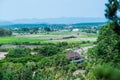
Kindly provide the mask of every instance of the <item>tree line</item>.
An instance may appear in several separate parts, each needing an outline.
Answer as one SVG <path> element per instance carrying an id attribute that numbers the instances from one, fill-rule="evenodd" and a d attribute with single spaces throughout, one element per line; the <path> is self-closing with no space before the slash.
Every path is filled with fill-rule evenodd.
<path id="1" fill-rule="evenodd" d="M 0 28 L 0 36 L 11 36 L 12 35 L 12 31 L 11 31 L 7 29 Z"/>

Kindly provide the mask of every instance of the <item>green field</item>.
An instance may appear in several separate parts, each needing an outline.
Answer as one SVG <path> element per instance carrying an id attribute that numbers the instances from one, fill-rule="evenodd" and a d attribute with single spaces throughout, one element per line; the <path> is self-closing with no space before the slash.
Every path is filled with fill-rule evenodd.
<path id="1" fill-rule="evenodd" d="M 12 44 L 19 43 L 17 44 L 25 43 L 23 44 L 27 43 L 32 44 L 33 43 L 37 43 L 35 44 L 40 43 L 51 43 L 62 42 L 75 43 L 80 42 L 86 40 L 86 42 L 88 38 L 88 41 L 92 41 L 92 42 L 96 40 L 94 39 L 98 37 L 98 34 L 91 34 L 76 32 L 50 32 L 48 33 L 42 33 L 36 34 L 24 35 L 20 35 L 5 37 L 0 37 L 0 44 Z M 71 37 L 69 36 L 74 36 L 75 38 L 62 39 L 65 37 Z"/>
<path id="2" fill-rule="evenodd" d="M 0 44 L 8 44 L 19 43 L 23 43 L 27 42 L 32 43 L 37 43 L 42 41 L 46 41 L 45 40 L 34 38 L 30 38 L 20 37 L 12 36 L 10 37 L 0 37 Z"/>

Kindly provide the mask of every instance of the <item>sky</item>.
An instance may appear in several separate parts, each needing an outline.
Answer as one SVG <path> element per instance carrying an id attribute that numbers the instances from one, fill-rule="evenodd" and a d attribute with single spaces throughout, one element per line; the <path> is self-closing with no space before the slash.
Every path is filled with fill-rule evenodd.
<path id="1" fill-rule="evenodd" d="M 106 4 L 107 0 L 0 0 L 0 20 L 10 20 L 21 19 L 30 18 L 28 19 L 35 18 L 40 19 L 49 18 L 53 18 L 70 17 L 95 17 L 104 18 L 105 2 Z"/>

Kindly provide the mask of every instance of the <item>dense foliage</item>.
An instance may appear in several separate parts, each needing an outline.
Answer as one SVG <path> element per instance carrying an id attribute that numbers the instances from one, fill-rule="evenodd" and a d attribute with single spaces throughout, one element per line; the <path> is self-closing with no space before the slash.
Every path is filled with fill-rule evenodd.
<path id="1" fill-rule="evenodd" d="M 120 4 L 119 4 L 118 0 L 108 0 L 108 3 L 106 5 L 107 9 L 105 11 L 107 12 L 105 14 L 106 18 L 107 18 L 112 21 L 116 23 L 120 23 L 119 22 L 120 17 L 117 15 L 119 8 Z"/>
<path id="2" fill-rule="evenodd" d="M 0 80 L 74 80 L 78 78 L 79 78 L 82 80 L 119 80 L 120 72 L 120 33 L 119 18 L 117 15 L 117 11 L 119 8 L 118 0 L 108 0 L 108 4 L 106 4 L 106 8 L 107 7 L 105 16 L 110 20 L 110 22 L 102 27 L 99 33 L 99 37 L 98 37 L 96 46 L 88 51 L 87 54 L 85 54 L 86 59 L 85 62 L 81 63 L 73 63 L 75 62 L 70 63 L 70 61 L 66 58 L 65 54 L 68 52 L 67 49 L 74 49 L 77 45 L 77 48 L 79 48 L 81 43 L 83 44 L 87 43 L 91 43 L 88 41 L 84 41 L 78 44 L 72 44 L 74 43 L 69 44 L 65 42 L 63 42 L 55 44 L 44 44 L 39 47 L 32 49 L 34 50 L 27 49 L 29 48 L 24 48 L 10 49 L 7 55 L 6 54 L 6 58 L 0 61 Z M 76 69 L 77 71 L 79 69 L 85 69 L 85 74 L 81 75 L 79 72 L 78 76 L 74 76 L 73 73 Z M 71 37 L 64 37 L 64 39 L 73 38 L 75 37 L 73 36 L 69 36 Z M 37 53 L 35 54 L 31 55 L 31 51 L 33 51 Z M 28 31 L 28 30 L 23 28 L 23 30 L 21 30 L 25 32 Z M 50 27 L 48 30 L 47 26 L 45 31 L 50 31 Z M 91 32 L 91 30 L 90 30 L 86 30 L 84 31 Z"/>
<path id="3" fill-rule="evenodd" d="M 45 45 L 41 45 L 41 46 L 36 48 L 32 50 L 31 50 L 28 48 L 18 48 L 10 49 L 7 54 L 5 59 L 1 60 L 0 61 L 0 80 L 60 80 L 58 79 L 65 80 L 75 79 L 79 77 L 79 76 L 74 77 L 73 72 L 79 68 L 80 68 L 84 65 L 79 65 L 82 63 L 77 64 L 75 63 L 70 63 L 68 59 L 67 59 L 65 55 L 68 51 L 65 50 L 68 48 L 68 47 L 71 48 L 73 47 L 69 45 L 75 45 L 73 44 L 69 44 L 65 42 L 61 42 L 61 43 Z M 31 51 L 35 51 L 38 53 L 36 54 L 31 54 Z"/>
<path id="4" fill-rule="evenodd" d="M 110 23 L 106 25 L 105 25 L 101 28 L 97 42 L 97 44 L 94 48 L 89 50 L 88 53 L 88 60 L 86 69 L 87 77 L 88 78 L 91 80 L 119 80 L 120 73 L 119 69 L 120 71 L 120 63 L 119 65 L 120 61 L 120 36 L 114 29 L 115 24 L 114 23 Z"/>
<path id="5" fill-rule="evenodd" d="M 98 40 L 97 39 L 97 44 L 94 48 L 89 50 L 88 53 L 88 61 L 86 69 L 87 78 L 90 80 L 119 80 L 120 72 L 120 32 L 119 19 L 117 15 L 117 10 L 119 9 L 119 5 L 118 0 L 108 0 L 108 4 L 106 4 L 107 7 L 105 16 L 110 20 L 110 22 L 102 27 L 99 33 Z"/>
<path id="6" fill-rule="evenodd" d="M 54 45 L 47 45 L 49 46 L 46 45 L 44 46 L 42 46 L 34 49 L 34 51 L 37 51 L 38 53 L 38 55 L 49 56 L 51 56 L 60 52 L 61 51 L 63 50 L 61 48 Z"/>
<path id="7" fill-rule="evenodd" d="M 111 65 L 107 64 L 101 64 L 103 65 L 98 64 L 95 68 L 94 67 L 88 75 L 89 79 L 90 80 L 119 80 L 120 74 L 120 69 L 112 67 Z"/>
<path id="8" fill-rule="evenodd" d="M 101 28 L 100 35 L 98 38 L 97 45 L 95 48 L 95 51 L 97 58 L 101 58 L 102 59 L 106 62 L 114 61 L 112 62 L 116 63 L 120 61 L 120 59 L 119 61 L 120 56 L 119 52 L 120 54 L 120 37 L 112 27 L 114 26 L 114 23 L 109 23 L 111 24 L 106 25 Z"/>
<path id="9" fill-rule="evenodd" d="M 30 55 L 31 50 L 28 48 L 18 48 L 14 49 L 11 49 L 9 50 L 7 56 L 6 54 L 6 58 L 9 57 L 19 57 L 23 56 Z"/>
<path id="10" fill-rule="evenodd" d="M 0 28 L 0 36 L 11 36 L 12 34 L 12 32 L 11 31 L 6 29 Z"/>

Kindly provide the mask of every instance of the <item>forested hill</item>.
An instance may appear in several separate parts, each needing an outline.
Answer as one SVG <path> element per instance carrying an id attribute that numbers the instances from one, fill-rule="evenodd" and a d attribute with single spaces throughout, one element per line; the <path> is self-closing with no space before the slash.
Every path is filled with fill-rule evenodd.
<path id="1" fill-rule="evenodd" d="M 100 26 L 106 23 L 107 22 L 99 22 L 95 23 L 83 23 L 69 24 L 16 24 L 4 25 L 0 25 L 0 28 L 28 28 L 41 27 L 54 27 L 63 28 L 68 26 L 77 27 L 83 27 L 96 26 Z"/>

